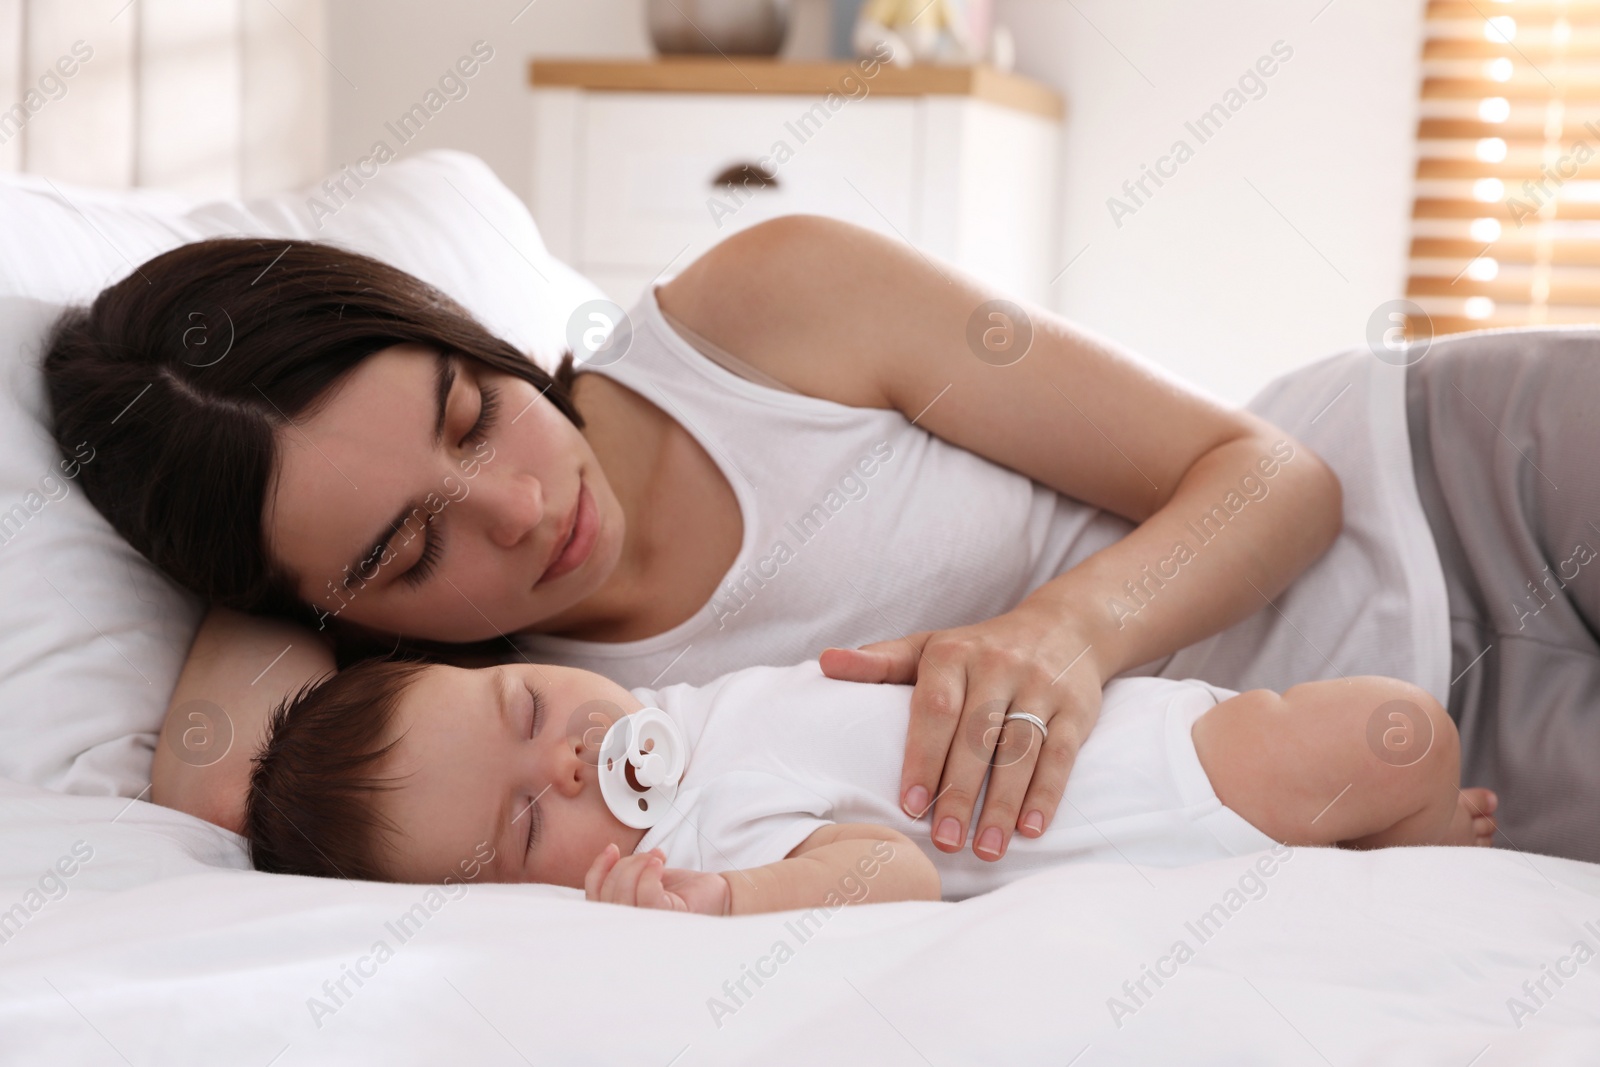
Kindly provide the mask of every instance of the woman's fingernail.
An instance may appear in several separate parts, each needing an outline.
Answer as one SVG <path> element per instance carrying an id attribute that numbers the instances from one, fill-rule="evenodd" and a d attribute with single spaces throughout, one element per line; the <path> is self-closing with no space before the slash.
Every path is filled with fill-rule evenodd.
<path id="1" fill-rule="evenodd" d="M 915 818 L 920 818 L 925 813 L 929 799 L 929 791 L 921 785 L 915 785 L 905 795 L 903 802 L 903 808 L 907 814 Z"/>
<path id="2" fill-rule="evenodd" d="M 959 821 L 947 815 L 939 824 L 934 836 L 936 841 L 947 846 L 958 846 L 961 842 L 961 835 Z"/>
<path id="3" fill-rule="evenodd" d="M 1042 830 L 1043 820 L 1042 814 L 1039 811 L 1035 810 L 1027 813 L 1020 828 L 1030 833 L 1037 833 Z"/>
<path id="4" fill-rule="evenodd" d="M 1002 833 L 998 827 L 991 826 L 983 831 L 976 846 L 976 850 L 991 855 L 998 856 L 1001 850 L 1002 842 Z"/>

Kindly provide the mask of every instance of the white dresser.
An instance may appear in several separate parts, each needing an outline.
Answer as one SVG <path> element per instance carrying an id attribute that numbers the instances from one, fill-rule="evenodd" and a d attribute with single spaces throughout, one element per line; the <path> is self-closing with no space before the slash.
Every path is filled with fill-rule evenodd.
<path id="1" fill-rule="evenodd" d="M 626 309 L 652 281 L 664 281 L 730 233 L 779 214 L 812 213 L 837 217 L 895 236 L 1009 293 L 1049 305 L 1048 287 L 1059 270 L 1057 230 L 1061 100 L 1049 87 L 986 67 L 879 67 L 870 79 L 856 62 L 800 63 L 740 56 L 629 61 L 531 61 L 534 153 L 529 204 L 550 251 L 587 276 Z"/>

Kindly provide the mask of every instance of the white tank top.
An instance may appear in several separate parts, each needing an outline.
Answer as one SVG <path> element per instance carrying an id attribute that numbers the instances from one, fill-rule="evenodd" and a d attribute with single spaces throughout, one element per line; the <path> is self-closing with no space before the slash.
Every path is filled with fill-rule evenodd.
<path id="1" fill-rule="evenodd" d="M 851 647 L 919 631 L 969 624 L 1005 613 L 1036 587 L 1126 534 L 1135 524 L 1071 498 L 925 431 L 897 410 L 855 407 L 759 384 L 718 365 L 685 340 L 663 319 L 652 285 L 630 313 L 634 338 L 622 359 L 594 369 L 645 397 L 691 433 L 728 479 L 743 515 L 744 533 L 739 553 L 711 600 L 686 621 L 650 638 L 611 644 L 528 632 L 518 642 L 534 660 L 593 670 L 626 687 L 704 683 L 743 666 L 791 664 L 816 657 L 828 646 Z"/>
<path id="2" fill-rule="evenodd" d="M 685 622 L 650 638 L 610 644 L 525 632 L 518 642 L 531 659 L 597 671 L 625 687 L 701 684 L 728 672 L 755 665 L 785 665 L 816 657 L 828 646 L 849 647 L 983 620 L 1007 612 L 1031 591 L 1136 528 L 1122 517 L 1085 504 L 919 428 L 897 410 L 854 407 L 760 384 L 715 363 L 670 327 L 650 285 L 630 313 L 633 337 L 626 354 L 614 364 L 593 367 L 655 403 L 696 439 L 730 482 L 745 521 L 742 548 L 712 599 Z M 1360 674 L 1388 675 L 1415 682 L 1445 704 L 1451 673 L 1448 604 L 1440 561 L 1415 486 L 1405 412 L 1405 367 L 1388 364 L 1361 347 L 1313 362 L 1271 381 L 1246 406 L 1322 456 L 1342 481 L 1345 524 L 1334 545 L 1273 601 L 1227 629 L 1171 654 L 1122 671 L 1122 675 L 1201 679 L 1237 691 Z M 1240 508 L 1251 505 L 1236 491 L 1215 503 Z"/>

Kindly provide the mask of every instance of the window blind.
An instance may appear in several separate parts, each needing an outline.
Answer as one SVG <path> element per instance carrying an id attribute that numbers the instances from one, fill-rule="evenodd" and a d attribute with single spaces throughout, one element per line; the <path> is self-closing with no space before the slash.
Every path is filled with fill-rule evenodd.
<path id="1" fill-rule="evenodd" d="M 1426 8 L 1415 194 L 1407 296 L 1429 315 L 1435 335 L 1494 326 L 1600 322 L 1600 0 L 1429 0 Z"/>

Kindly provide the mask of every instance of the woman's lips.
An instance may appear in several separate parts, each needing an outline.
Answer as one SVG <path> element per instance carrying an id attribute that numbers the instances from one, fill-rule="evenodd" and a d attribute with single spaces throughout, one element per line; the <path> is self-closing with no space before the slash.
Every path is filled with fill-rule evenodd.
<path id="1" fill-rule="evenodd" d="M 576 569 L 588 558 L 596 540 L 598 525 L 597 510 L 586 485 L 581 482 L 573 528 L 567 541 L 535 584 L 541 584 Z"/>

